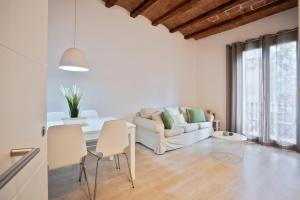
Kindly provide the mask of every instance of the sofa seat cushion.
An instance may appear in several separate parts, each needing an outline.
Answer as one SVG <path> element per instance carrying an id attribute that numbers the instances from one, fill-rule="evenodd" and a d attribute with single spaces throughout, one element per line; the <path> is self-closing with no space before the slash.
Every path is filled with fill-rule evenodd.
<path id="1" fill-rule="evenodd" d="M 199 129 L 199 125 L 196 123 L 188 123 L 182 126 L 184 128 L 184 132 L 187 133 L 194 131 Z"/>
<path id="2" fill-rule="evenodd" d="M 196 123 L 198 124 L 200 129 L 208 128 L 212 128 L 212 122 L 198 122 L 200 123 Z"/>
<path id="3" fill-rule="evenodd" d="M 165 129 L 164 132 L 165 137 L 170 137 L 182 134 L 184 133 L 184 128 L 179 127 L 175 127 L 172 129 Z"/>

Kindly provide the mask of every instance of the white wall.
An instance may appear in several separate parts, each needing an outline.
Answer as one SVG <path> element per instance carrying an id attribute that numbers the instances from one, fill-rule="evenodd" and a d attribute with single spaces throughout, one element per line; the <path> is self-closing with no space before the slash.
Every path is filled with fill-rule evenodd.
<path id="1" fill-rule="evenodd" d="M 66 48 L 72 46 L 73 32 L 73 5 L 74 1 L 68 0 L 49 0 L 49 40 L 48 93 L 48 111 L 55 111 L 66 110 L 66 104 L 59 90 L 60 85 L 69 86 L 75 83 L 83 90 L 84 95 L 81 107 L 97 110 L 101 116 L 114 116 L 127 117 L 143 107 L 150 107 L 183 104 L 192 106 L 196 104 L 197 78 L 196 70 L 195 41 L 185 41 L 180 33 L 172 34 L 162 25 L 154 27 L 145 17 L 131 18 L 126 10 L 117 6 L 110 9 L 106 8 L 102 1 L 94 0 L 87 1 L 83 0 L 78 0 L 78 28 L 77 45 L 85 54 L 91 67 L 91 71 L 87 73 L 73 73 L 62 71 L 57 68 L 60 57 Z"/>
<path id="2" fill-rule="evenodd" d="M 208 108 L 216 112 L 217 118 L 221 119 L 223 124 L 223 129 L 226 122 L 226 45 L 235 42 L 258 37 L 261 35 L 271 33 L 275 33 L 281 30 L 293 28 L 298 26 L 298 8 L 294 8 L 281 13 L 280 13 L 234 29 L 202 39 L 197 41 L 197 49 L 198 81 L 198 93 L 197 104 L 205 108 Z"/>
<path id="3" fill-rule="evenodd" d="M 86 109 L 95 109 L 103 116 L 127 117 L 138 111 L 141 107 L 150 107 L 180 104 L 189 105 L 197 105 L 205 108 L 209 108 L 216 112 L 218 117 L 225 123 L 226 117 L 226 53 L 225 49 L 226 45 L 235 42 L 257 37 L 263 34 L 274 33 L 280 30 L 292 28 L 297 26 L 298 12 L 296 8 L 277 14 L 237 28 L 196 41 L 192 40 L 185 41 L 180 33 L 172 34 L 162 25 L 155 27 L 145 18 L 141 16 L 135 19 L 130 17 L 127 11 L 117 6 L 107 9 L 102 1 L 94 0 L 78 0 L 77 46 L 85 53 L 92 70 L 87 73 L 75 73 L 62 71 L 57 68 L 61 56 L 65 49 L 72 46 L 74 21 L 73 17 L 74 1 L 66 0 L 49 0 L 49 6 L 48 95 L 48 111 L 68 111 L 65 101 L 59 90 L 60 85 L 69 86 L 76 83 L 83 91 L 84 95 L 81 108 Z"/>

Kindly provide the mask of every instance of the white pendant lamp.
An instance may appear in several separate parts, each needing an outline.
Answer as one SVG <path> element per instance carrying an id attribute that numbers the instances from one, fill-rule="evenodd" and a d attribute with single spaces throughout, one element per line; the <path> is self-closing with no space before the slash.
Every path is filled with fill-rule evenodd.
<path id="1" fill-rule="evenodd" d="M 69 71 L 73 71 L 82 72 L 89 71 L 88 65 L 84 55 L 80 49 L 76 48 L 76 25 L 77 19 L 76 21 L 77 4 L 76 0 L 74 0 L 75 2 L 75 15 L 74 38 L 74 47 L 72 48 L 68 48 L 63 54 L 60 61 L 59 68 L 60 69 Z"/>

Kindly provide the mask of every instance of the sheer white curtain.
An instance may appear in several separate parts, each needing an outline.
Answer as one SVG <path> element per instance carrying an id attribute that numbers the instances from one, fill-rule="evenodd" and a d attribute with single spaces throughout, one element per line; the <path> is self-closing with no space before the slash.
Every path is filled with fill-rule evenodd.
<path id="1" fill-rule="evenodd" d="M 259 134 L 262 130 L 262 87 L 262 57 L 261 59 L 262 53 L 261 48 L 251 45 L 251 43 L 247 43 L 245 49 L 242 53 L 243 61 L 242 65 L 243 71 L 242 76 L 242 80 L 239 84 L 243 86 L 242 94 L 243 98 L 243 108 L 242 106 L 243 114 L 243 124 L 242 133 L 246 135 L 250 139 L 254 139 L 259 137 Z"/>
<path id="2" fill-rule="evenodd" d="M 277 141 L 279 145 L 284 146 L 288 146 L 296 143 L 297 136 L 296 132 L 297 118 L 296 119 L 297 113 L 297 41 L 287 41 L 289 42 L 281 43 L 270 46 L 270 88 L 269 92 L 270 98 L 270 111 L 268 116 L 270 121 L 269 125 L 270 137 L 272 140 Z"/>
<path id="3" fill-rule="evenodd" d="M 300 147 L 299 141 L 300 136 L 299 119 L 299 115 L 297 111 L 299 99 L 297 93 L 299 74 L 297 59 L 297 53 L 298 29 L 283 31 L 273 35 L 266 35 L 259 38 L 247 41 L 243 43 L 235 43 L 227 47 L 228 59 L 231 59 L 228 73 L 232 73 L 232 80 L 227 88 L 231 96 L 230 103 L 230 127 L 227 129 L 241 133 L 253 140 L 257 139 L 260 143 L 269 144 L 276 144 L 282 147 L 291 147 L 297 145 Z"/>

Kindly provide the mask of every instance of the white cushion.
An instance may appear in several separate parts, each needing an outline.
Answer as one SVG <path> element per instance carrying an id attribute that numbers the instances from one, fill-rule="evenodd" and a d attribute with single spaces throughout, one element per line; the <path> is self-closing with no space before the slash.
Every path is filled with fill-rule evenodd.
<path id="1" fill-rule="evenodd" d="M 164 133 L 165 137 L 170 137 L 182 134 L 184 133 L 184 128 L 176 127 L 172 129 L 165 129 Z"/>
<path id="2" fill-rule="evenodd" d="M 165 110 L 171 115 L 179 115 L 182 113 L 179 112 L 179 108 L 177 107 L 166 107 Z"/>
<path id="3" fill-rule="evenodd" d="M 143 119 L 144 118 L 151 119 L 152 115 L 153 114 L 157 112 L 162 112 L 165 110 L 162 108 L 143 108 L 142 110 L 141 108 L 140 115 Z"/>
<path id="4" fill-rule="evenodd" d="M 183 114 L 184 118 L 186 122 L 189 122 L 188 114 L 187 113 L 187 109 L 190 109 L 192 107 L 187 107 L 181 106 L 180 109 L 180 113 Z"/>
<path id="5" fill-rule="evenodd" d="M 177 125 L 187 124 L 186 123 L 186 122 L 182 114 L 178 115 L 171 115 L 172 119 L 174 120 L 174 124 Z"/>
<path id="6" fill-rule="evenodd" d="M 186 133 L 194 131 L 199 129 L 199 125 L 196 123 L 187 123 L 184 127 L 184 132 Z"/>
<path id="7" fill-rule="evenodd" d="M 171 116 L 173 120 L 175 125 L 177 125 L 186 124 L 186 121 L 183 115 L 180 113 L 179 108 L 180 107 L 167 107 L 165 108 L 166 110 Z"/>
<path id="8" fill-rule="evenodd" d="M 211 128 L 212 126 L 212 122 L 199 122 L 198 124 L 200 129 L 207 128 Z"/>

